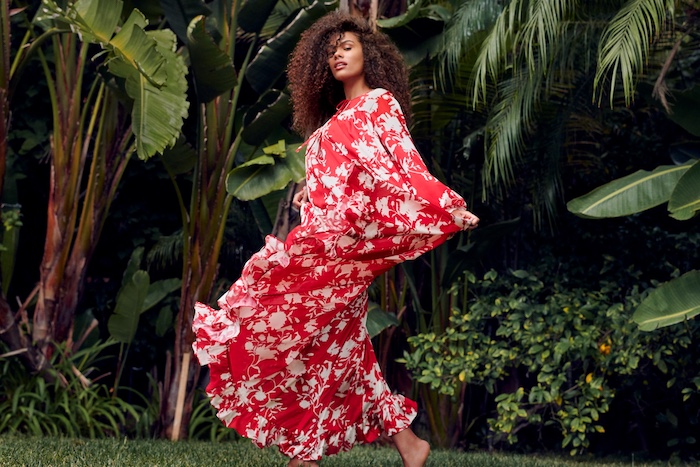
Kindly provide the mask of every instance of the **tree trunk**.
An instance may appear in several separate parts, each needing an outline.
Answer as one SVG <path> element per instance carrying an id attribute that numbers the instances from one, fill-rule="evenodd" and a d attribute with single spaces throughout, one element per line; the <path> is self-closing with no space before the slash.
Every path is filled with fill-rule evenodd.
<path id="1" fill-rule="evenodd" d="M 54 39 L 54 51 L 56 55 L 55 77 L 46 76 L 55 87 L 53 133 L 51 139 L 51 157 L 50 186 L 47 213 L 47 230 L 43 256 L 40 266 L 39 296 L 34 312 L 32 333 L 33 341 L 40 352 L 49 357 L 51 353 L 50 342 L 62 342 L 68 339 L 69 333 L 61 314 L 66 313 L 72 315 L 77 298 L 69 295 L 76 291 L 64 288 L 66 268 L 77 220 L 80 181 L 82 177 L 85 155 L 82 150 L 83 137 L 81 133 L 82 73 L 86 55 L 86 45 L 78 45 L 78 36 L 66 34 Z"/>
<path id="2" fill-rule="evenodd" d="M 233 197 L 226 191 L 226 177 L 232 166 L 235 153 L 232 149 L 231 130 L 233 119 L 229 117 L 237 102 L 237 88 L 201 106 L 200 117 L 206 130 L 206 139 L 201 144 L 193 178 L 194 184 L 187 217 L 183 221 L 184 242 L 182 283 L 180 307 L 175 324 L 175 340 L 172 358 L 168 361 L 171 371 L 165 376 L 160 418 L 160 435 L 172 439 L 185 439 L 187 433 L 196 383 L 199 378 L 200 368 L 196 358 L 190 359 L 187 367 L 183 369 L 183 355 L 192 351 L 194 336 L 192 328 L 195 302 L 209 302 L 218 270 L 218 262 L 227 218 Z M 186 394 L 184 398 L 184 407 L 180 407 L 182 418 L 178 434 L 174 433 L 175 415 L 178 410 L 177 404 L 180 378 L 183 371 L 187 372 Z"/>
<path id="3" fill-rule="evenodd" d="M 46 66 L 47 81 L 53 86 L 54 126 L 51 141 L 51 164 L 49 197 L 47 209 L 47 228 L 38 289 L 38 299 L 33 313 L 32 341 L 37 353 L 49 360 L 53 351 L 52 342 L 71 342 L 75 315 L 84 288 L 87 266 L 95 249 L 110 206 L 129 159 L 125 149 L 132 136 L 131 131 L 120 116 L 121 108 L 116 98 L 107 90 L 98 77 L 93 84 L 93 92 L 86 99 L 82 92 L 87 45 L 79 43 L 77 35 L 65 34 L 54 39 L 54 52 L 57 58 L 53 77 Z M 84 178 L 88 154 L 91 154 L 89 174 Z"/>
<path id="4" fill-rule="evenodd" d="M 16 320 L 14 313 L 10 308 L 4 295 L 0 291 L 0 340 L 6 344 L 12 354 L 18 355 L 30 372 L 44 374 L 48 367 L 48 361 L 34 348 L 26 335 L 20 332 L 20 327 Z M 22 314 L 23 317 L 26 322 L 26 314 Z"/>
<path id="5" fill-rule="evenodd" d="M 300 221 L 299 211 L 293 206 L 292 201 L 295 193 L 301 189 L 302 184 L 296 183 L 291 183 L 284 198 L 280 201 L 276 218 L 271 234 L 279 239 L 284 241 L 289 233 Z"/>

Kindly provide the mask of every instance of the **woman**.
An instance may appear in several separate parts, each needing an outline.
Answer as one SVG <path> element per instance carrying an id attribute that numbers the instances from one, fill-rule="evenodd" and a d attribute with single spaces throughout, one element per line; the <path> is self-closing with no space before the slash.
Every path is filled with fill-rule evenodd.
<path id="1" fill-rule="evenodd" d="M 416 436 L 409 426 L 416 414 L 416 403 L 400 395 L 392 394 L 382 376 L 366 331 L 367 289 L 373 279 L 400 262 L 418 257 L 459 231 L 474 228 L 479 219 L 466 209 L 463 199 L 429 174 L 411 140 L 402 111 L 409 108 L 408 75 L 399 53 L 385 35 L 372 31 L 363 20 L 336 12 L 323 17 L 304 33 L 291 58 L 288 73 L 294 108 L 294 127 L 306 137 L 306 188 L 295 197 L 303 221 L 283 242 L 269 235 L 263 248 L 246 263 L 240 277 L 218 301 L 219 311 L 198 302 L 193 327 L 197 335 L 193 346 L 201 364 L 210 366 L 210 381 L 207 391 L 223 422 L 262 447 L 275 445 L 290 459 L 289 466 L 316 465 L 321 457 L 350 449 L 354 444 L 371 442 L 384 433 L 392 438 L 406 467 L 424 466 L 430 445 Z"/>

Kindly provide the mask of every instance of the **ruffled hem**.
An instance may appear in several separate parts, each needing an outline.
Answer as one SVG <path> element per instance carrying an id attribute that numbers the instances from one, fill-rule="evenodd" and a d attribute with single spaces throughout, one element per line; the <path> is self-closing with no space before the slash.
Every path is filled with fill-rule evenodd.
<path id="1" fill-rule="evenodd" d="M 354 445 L 372 443 L 382 435 L 392 436 L 410 427 L 417 414 L 417 406 L 414 401 L 399 395 L 390 395 L 380 403 L 368 402 L 363 405 L 375 409 L 370 413 L 363 414 L 360 422 L 353 423 L 342 430 L 335 428 L 325 429 L 321 432 L 313 433 L 296 430 L 289 430 L 270 421 L 259 415 L 234 413 L 226 410 L 219 410 L 220 405 L 213 403 L 218 400 L 215 394 L 209 394 L 212 398 L 212 403 L 217 410 L 217 415 L 227 427 L 233 429 L 242 436 L 250 439 L 257 447 L 264 448 L 277 446 L 281 453 L 288 457 L 306 461 L 319 461 L 325 456 L 337 454 L 351 450 Z M 380 420 L 373 423 L 369 420 Z"/>

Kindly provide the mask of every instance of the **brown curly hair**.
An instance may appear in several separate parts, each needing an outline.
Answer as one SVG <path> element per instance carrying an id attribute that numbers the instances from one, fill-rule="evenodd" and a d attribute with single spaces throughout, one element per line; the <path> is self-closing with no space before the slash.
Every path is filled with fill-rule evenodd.
<path id="1" fill-rule="evenodd" d="M 342 84 L 333 77 L 328 62 L 328 49 L 334 37 L 338 41 L 344 32 L 352 32 L 358 36 L 363 51 L 365 80 L 371 88 L 384 88 L 391 92 L 399 103 L 408 120 L 410 112 L 410 92 L 407 67 L 398 49 L 384 33 L 373 31 L 365 20 L 345 13 L 334 11 L 322 17 L 303 33 L 291 56 L 287 71 L 293 107 L 293 128 L 306 138 L 336 112 L 336 107 L 345 97 Z"/>

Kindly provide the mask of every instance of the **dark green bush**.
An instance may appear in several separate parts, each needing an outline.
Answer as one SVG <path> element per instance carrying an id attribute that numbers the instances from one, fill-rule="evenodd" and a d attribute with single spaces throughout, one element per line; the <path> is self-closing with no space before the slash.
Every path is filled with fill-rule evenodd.
<path id="1" fill-rule="evenodd" d="M 443 394 L 458 398 L 474 387 L 482 387 L 486 401 L 477 410 L 488 415 L 484 425 L 490 444 L 518 442 L 520 448 L 556 447 L 552 439 L 573 455 L 594 447 L 591 442 L 608 451 L 650 449 L 659 455 L 686 454 L 694 449 L 700 403 L 700 381 L 697 370 L 700 364 L 700 350 L 693 339 L 700 325 L 698 320 L 649 333 L 641 332 L 631 320 L 632 312 L 646 293 L 634 286 L 627 289 L 616 282 L 626 280 L 616 275 L 599 276 L 599 288 L 582 287 L 552 275 L 555 268 L 549 265 L 538 270 L 515 270 L 503 275 L 489 270 L 480 281 L 471 276 L 453 288 L 453 308 L 449 326 L 444 334 L 420 334 L 409 339 L 412 349 L 403 356 L 416 380 Z M 464 426 L 478 425 L 478 416 L 464 422 Z M 630 443 L 630 439 L 642 439 L 641 444 Z"/>

